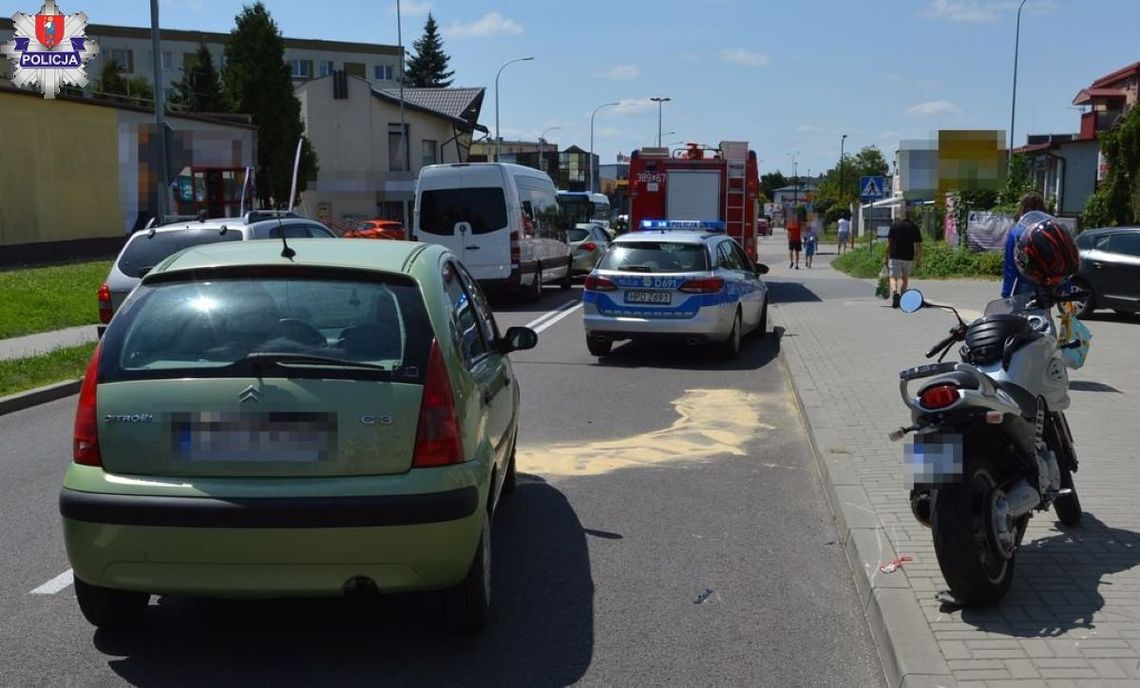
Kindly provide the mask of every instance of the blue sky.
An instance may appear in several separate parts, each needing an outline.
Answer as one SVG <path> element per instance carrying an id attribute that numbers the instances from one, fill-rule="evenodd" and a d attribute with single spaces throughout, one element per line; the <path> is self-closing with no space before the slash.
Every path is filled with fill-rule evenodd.
<path id="1" fill-rule="evenodd" d="M 482 122 L 494 130 L 494 78 L 499 65 L 515 57 L 534 56 L 536 61 L 509 65 L 501 76 L 500 110 L 503 137 L 534 139 L 549 126 L 548 141 L 588 148 L 590 112 L 601 103 L 622 102 L 596 114 L 594 148 L 605 164 L 635 148 L 655 144 L 658 106 L 646 100 L 653 95 L 672 98 L 663 108 L 664 142 L 749 140 L 765 171 L 792 172 L 796 150 L 800 174 L 815 173 L 836 164 L 842 133 L 847 133 L 846 151 L 877 144 L 889 158 L 901 139 L 924 138 L 940 128 L 1009 129 L 1016 0 L 797 0 L 673 0 L 606 2 L 594 0 L 402 0 L 403 36 L 407 47 L 420 35 L 429 7 L 441 26 L 457 86 L 487 86 Z M 1076 132 L 1080 112 L 1070 104 L 1077 91 L 1096 78 L 1140 59 L 1134 33 L 1140 24 L 1138 0 L 1027 0 L 1022 16 L 1015 136 L 1023 144 L 1025 133 Z M 267 5 L 286 36 L 396 44 L 395 1 L 379 0 L 338 5 L 348 13 L 323 11 L 335 6 L 296 0 L 268 0 Z M 163 27 L 229 31 L 241 0 L 160 0 Z M 142 26 L 149 24 L 149 2 L 59 0 L 62 12 L 86 11 L 91 22 Z M 40 0 L 0 1 L 0 14 L 37 10 Z"/>

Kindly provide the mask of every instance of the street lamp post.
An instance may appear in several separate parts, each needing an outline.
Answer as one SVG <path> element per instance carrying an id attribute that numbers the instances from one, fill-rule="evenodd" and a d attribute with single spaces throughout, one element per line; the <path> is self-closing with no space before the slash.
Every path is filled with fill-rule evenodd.
<path id="1" fill-rule="evenodd" d="M 793 207 L 793 212 L 796 205 L 798 205 L 798 189 L 799 185 L 798 170 L 798 155 L 803 151 L 797 151 L 793 154 L 789 154 L 793 157 L 793 164 L 794 170 L 793 174 L 794 178 Z"/>
<path id="2" fill-rule="evenodd" d="M 589 153 L 587 163 L 588 170 L 587 181 L 587 188 L 590 193 L 594 191 L 593 185 L 594 181 L 593 174 L 593 156 L 594 134 L 594 119 L 597 112 L 603 108 L 617 106 L 619 102 L 612 102 L 600 105 L 592 112 L 590 120 L 590 140 Z"/>
<path id="3" fill-rule="evenodd" d="M 1014 144 L 1014 135 L 1017 79 L 1019 44 L 1020 20 L 1021 12 L 1026 0 L 1021 0 L 1017 12 L 1015 35 L 1015 52 L 1013 70 L 1013 81 L 1011 103 L 1011 118 L 1008 161 L 1007 159 L 1008 170 L 1012 168 L 1012 159 Z"/>
<path id="4" fill-rule="evenodd" d="M 662 104 L 671 100 L 669 97 L 651 97 L 650 101 L 658 103 L 659 109 L 658 134 L 657 143 L 658 147 L 661 147 L 662 135 Z"/>
<path id="5" fill-rule="evenodd" d="M 842 200 L 843 197 L 844 185 L 845 161 L 844 157 L 845 141 L 847 134 L 843 133 L 841 139 L 841 152 L 839 164 L 840 165 L 839 174 L 839 195 Z"/>
<path id="6" fill-rule="evenodd" d="M 154 98 L 156 130 L 158 141 L 158 157 L 157 211 L 158 223 L 163 222 L 167 211 L 168 189 L 168 167 L 165 128 L 165 103 L 163 82 L 161 78 L 161 51 L 159 25 L 159 5 L 158 0 L 151 0 L 152 40 L 152 46 L 154 62 L 153 72 L 155 97 Z"/>
<path id="7" fill-rule="evenodd" d="M 515 62 L 526 61 L 531 61 L 535 59 L 531 55 L 530 57 L 516 58 L 508 61 L 501 66 L 496 74 L 495 85 L 495 109 L 496 131 L 496 144 L 495 161 L 498 162 L 501 154 L 501 137 L 499 125 L 499 78 L 504 68 L 510 64 Z"/>
<path id="8" fill-rule="evenodd" d="M 539 169 L 543 171 L 547 171 L 543 158 L 543 151 L 544 137 L 548 132 L 561 129 L 563 127 L 557 126 L 553 126 L 546 129 L 541 133 L 538 140 L 539 144 L 538 158 L 539 160 Z"/>

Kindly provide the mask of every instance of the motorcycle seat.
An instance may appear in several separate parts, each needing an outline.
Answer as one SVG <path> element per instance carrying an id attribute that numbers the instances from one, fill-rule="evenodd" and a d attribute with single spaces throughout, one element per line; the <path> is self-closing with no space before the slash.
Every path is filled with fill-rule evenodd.
<path id="1" fill-rule="evenodd" d="M 1014 399 L 1021 409 L 1022 416 L 1027 419 L 1031 420 L 1036 418 L 1037 410 L 1037 399 L 1034 395 L 1024 388 L 1017 384 L 1009 381 L 996 381 L 996 386 Z"/>

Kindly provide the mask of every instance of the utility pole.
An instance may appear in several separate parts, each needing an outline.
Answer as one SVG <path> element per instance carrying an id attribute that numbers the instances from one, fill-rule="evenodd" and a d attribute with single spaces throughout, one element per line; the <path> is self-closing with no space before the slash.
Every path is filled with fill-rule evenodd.
<path id="1" fill-rule="evenodd" d="M 662 104 L 671 100 L 669 97 L 651 97 L 650 100 L 658 103 L 659 109 L 658 128 L 657 147 L 661 148 L 662 136 Z"/>
<path id="2" fill-rule="evenodd" d="M 158 148 L 157 224 L 163 222 L 167 214 L 167 204 L 169 189 L 165 115 L 164 82 L 161 77 L 161 44 L 158 0 L 150 0 L 153 61 L 153 73 L 155 97 L 154 101 Z"/>
<path id="3" fill-rule="evenodd" d="M 1016 99 L 1019 44 L 1020 20 L 1021 12 L 1026 0 L 1021 0 L 1017 12 L 1015 35 L 1015 52 L 1013 70 L 1013 81 L 1011 103 L 1011 118 L 1009 147 L 1007 165 L 1007 172 L 1012 170 L 1012 163 L 1013 151 L 1015 144 L 1014 134 Z"/>
<path id="4" fill-rule="evenodd" d="M 843 198 L 844 186 L 844 180 L 845 165 L 844 152 L 845 140 L 848 134 L 844 133 L 841 138 L 841 152 L 839 164 L 840 165 L 839 174 L 840 179 L 839 190 L 839 195 L 841 199 Z"/>
<path id="5" fill-rule="evenodd" d="M 404 58 L 404 48 L 402 42 L 402 26 L 400 0 L 396 1 L 397 12 L 397 22 L 399 53 L 399 76 L 400 135 L 399 137 L 400 153 L 402 161 L 401 170 L 408 171 L 409 164 L 407 152 L 408 146 L 405 138 L 407 127 L 405 119 L 404 86 L 405 75 Z M 407 205 L 406 201 L 401 200 L 401 216 L 404 227 L 408 227 L 409 223 L 407 215 Z"/>

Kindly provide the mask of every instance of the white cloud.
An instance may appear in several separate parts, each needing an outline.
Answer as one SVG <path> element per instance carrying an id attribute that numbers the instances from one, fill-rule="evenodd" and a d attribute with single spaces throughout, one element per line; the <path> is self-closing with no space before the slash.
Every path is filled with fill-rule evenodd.
<path id="1" fill-rule="evenodd" d="M 765 55 L 756 52 L 741 48 L 727 48 L 719 51 L 718 56 L 721 61 L 745 66 L 756 67 L 760 67 L 767 66 L 770 62 L 770 58 Z"/>
<path id="2" fill-rule="evenodd" d="M 1003 13 L 1015 13 L 1020 3 L 1016 0 L 931 0 L 923 13 L 925 17 L 957 23 L 991 23 L 997 21 Z M 1028 13 L 1043 14 L 1054 12 L 1058 5 L 1052 0 L 1038 0 L 1033 3 L 1028 3 L 1025 7 Z"/>
<path id="3" fill-rule="evenodd" d="M 498 12 L 493 11 L 486 14 L 479 19 L 469 23 L 457 22 L 451 24 L 444 33 L 449 37 L 458 38 L 486 38 L 504 35 L 518 35 L 523 33 L 523 26 L 514 20 L 505 17 Z"/>
<path id="4" fill-rule="evenodd" d="M 658 106 L 657 102 L 652 101 L 648 98 L 621 99 L 618 105 L 610 110 L 613 114 L 624 115 L 633 115 L 640 114 L 656 110 Z"/>
<path id="5" fill-rule="evenodd" d="M 962 111 L 951 102 L 943 100 L 935 100 L 917 104 L 907 109 L 906 113 L 909 115 L 922 116 L 928 116 L 950 114 L 958 114 Z"/>
<path id="6" fill-rule="evenodd" d="M 603 72 L 595 73 L 594 76 L 602 78 L 618 80 L 627 80 L 637 78 L 640 74 L 639 67 L 632 65 L 618 65 L 609 70 Z"/>
<path id="7" fill-rule="evenodd" d="M 415 0 L 403 0 L 400 4 L 400 14 L 403 16 L 414 16 L 425 15 L 431 10 L 432 6 L 431 0 L 425 0 L 421 1 Z M 396 14 L 396 6 L 394 2 L 389 9 L 389 13 Z"/>

